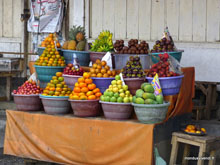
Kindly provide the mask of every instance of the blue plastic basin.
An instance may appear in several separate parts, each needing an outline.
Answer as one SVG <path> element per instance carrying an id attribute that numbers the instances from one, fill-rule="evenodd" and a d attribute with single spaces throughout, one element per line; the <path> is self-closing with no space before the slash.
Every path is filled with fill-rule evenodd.
<path id="1" fill-rule="evenodd" d="M 104 93 L 105 90 L 108 89 L 108 88 L 111 83 L 111 81 L 115 79 L 116 78 L 104 78 L 92 77 L 93 83 L 97 85 L 95 86 L 100 89 L 101 93 Z"/>
<path id="2" fill-rule="evenodd" d="M 174 95 L 178 94 L 181 86 L 182 81 L 182 77 L 183 79 L 184 75 L 179 75 L 181 76 L 169 77 L 160 77 L 159 79 L 162 90 L 163 95 L 165 96 L 170 95 Z M 146 79 L 147 79 L 149 83 L 151 83 L 153 79 L 153 77 L 146 77 Z"/>
<path id="3" fill-rule="evenodd" d="M 182 50 L 178 50 L 180 51 L 170 52 L 166 52 L 167 53 L 173 57 L 178 61 L 180 62 L 181 61 L 182 53 L 183 52 L 185 51 Z M 160 52 L 158 53 L 151 53 L 151 58 L 153 63 L 155 63 L 159 62 L 158 58 L 159 60 L 159 54 L 164 54 L 165 52 Z"/>
<path id="4" fill-rule="evenodd" d="M 58 66 L 42 66 L 34 65 L 37 75 L 37 76 L 41 83 L 42 82 L 49 82 L 52 78 L 52 77 L 56 75 L 56 72 L 63 72 L 64 67 Z"/>
<path id="5" fill-rule="evenodd" d="M 90 57 L 89 52 L 85 51 L 80 51 L 68 50 L 62 49 L 63 55 L 63 56 L 65 59 L 66 64 L 72 63 L 73 61 L 73 55 L 75 54 L 77 57 L 81 66 L 89 66 L 90 61 Z"/>

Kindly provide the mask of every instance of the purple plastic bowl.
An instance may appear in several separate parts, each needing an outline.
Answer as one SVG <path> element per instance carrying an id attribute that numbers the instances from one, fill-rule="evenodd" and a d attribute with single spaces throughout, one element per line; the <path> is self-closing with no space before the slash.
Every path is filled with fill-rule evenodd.
<path id="1" fill-rule="evenodd" d="M 99 102 L 99 100 L 70 100 L 69 98 L 69 101 L 73 110 L 74 115 L 80 117 L 92 117 L 99 116 L 101 112 L 101 106 Z"/>
<path id="2" fill-rule="evenodd" d="M 68 75 L 64 74 L 62 75 L 64 78 L 64 80 L 67 86 L 73 90 L 75 83 L 79 80 L 77 79 L 83 76 Z"/>
<path id="3" fill-rule="evenodd" d="M 24 111 L 36 111 L 43 110 L 43 107 L 40 99 L 38 94 L 36 95 L 37 94 L 28 95 L 24 95 L 12 94 L 14 98 L 14 101 L 16 105 L 17 110 Z"/>
<path id="4" fill-rule="evenodd" d="M 170 95 L 174 95 L 178 94 L 181 86 L 182 80 L 182 78 L 185 76 L 183 75 L 179 75 L 181 76 L 169 77 L 163 77 L 159 78 L 160 83 L 162 90 L 163 95 L 165 96 Z M 146 79 L 147 79 L 149 83 L 151 83 L 153 79 L 153 77 L 146 77 Z"/>
<path id="5" fill-rule="evenodd" d="M 130 118 L 133 111 L 134 111 L 134 107 L 130 104 L 132 103 L 120 103 L 106 102 L 100 101 L 100 103 L 101 103 L 105 118 L 110 119 L 121 120 L 125 120 Z"/>
<path id="6" fill-rule="evenodd" d="M 111 83 L 111 81 L 115 79 L 116 78 L 111 77 L 113 78 L 105 78 L 101 77 L 101 78 L 96 77 L 92 77 L 93 83 L 97 85 L 95 86 L 100 89 L 101 93 L 104 93 L 105 90 L 108 89 L 108 88 Z"/>

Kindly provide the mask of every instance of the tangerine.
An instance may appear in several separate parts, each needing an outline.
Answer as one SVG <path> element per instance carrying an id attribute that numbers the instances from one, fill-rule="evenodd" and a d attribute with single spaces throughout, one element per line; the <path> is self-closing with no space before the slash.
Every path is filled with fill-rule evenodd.
<path id="1" fill-rule="evenodd" d="M 83 75 L 84 78 L 90 78 L 90 73 L 88 72 L 84 72 Z"/>
<path id="2" fill-rule="evenodd" d="M 92 91 L 95 93 L 100 92 L 100 89 L 98 88 L 96 88 Z"/>
<path id="3" fill-rule="evenodd" d="M 86 87 L 88 85 L 85 83 L 79 83 L 79 87 L 82 88 L 82 87 Z"/>
<path id="4" fill-rule="evenodd" d="M 93 91 L 88 91 L 86 94 L 86 96 L 88 96 L 93 95 Z"/>
<path id="5" fill-rule="evenodd" d="M 101 65 L 104 66 L 106 66 L 107 62 L 106 64 L 106 61 L 101 61 Z"/>
<path id="6" fill-rule="evenodd" d="M 95 63 L 97 64 L 101 64 L 101 60 L 100 59 L 96 59 Z"/>
<path id="7" fill-rule="evenodd" d="M 92 68 L 96 69 L 97 68 L 97 64 L 95 62 L 92 66 Z"/>
<path id="8" fill-rule="evenodd" d="M 96 96 L 94 95 L 90 95 L 89 97 L 88 95 L 88 100 L 95 100 L 96 98 Z"/>
<path id="9" fill-rule="evenodd" d="M 85 80 L 86 85 L 87 84 L 91 84 L 93 82 L 92 79 L 88 78 L 86 79 Z"/>
<path id="10" fill-rule="evenodd" d="M 97 97 L 99 97 L 103 94 L 101 92 L 97 92 L 95 95 Z"/>
<path id="11" fill-rule="evenodd" d="M 102 68 L 101 71 L 102 75 L 103 74 L 107 72 L 106 69 Z"/>
<path id="12" fill-rule="evenodd" d="M 81 88 L 81 92 L 85 93 L 89 91 L 90 90 L 86 87 L 82 87 L 84 88 Z"/>
<path id="13" fill-rule="evenodd" d="M 102 77 L 103 76 L 102 73 L 98 73 L 97 76 L 98 77 Z"/>
<path id="14" fill-rule="evenodd" d="M 78 98 L 81 100 L 87 100 L 87 96 L 83 95 Z"/>
<path id="15" fill-rule="evenodd" d="M 79 77 L 81 78 L 78 78 L 78 83 L 84 83 L 84 79 L 85 80 L 83 77 Z"/>
<path id="16" fill-rule="evenodd" d="M 56 75 L 57 77 L 61 77 L 62 76 L 62 72 L 57 72 Z"/>
<path id="17" fill-rule="evenodd" d="M 98 64 L 97 67 L 97 69 L 102 69 L 102 65 L 100 64 Z"/>
<path id="18" fill-rule="evenodd" d="M 75 93 L 80 93 L 81 91 L 80 87 L 75 87 L 74 90 Z"/>
<path id="19" fill-rule="evenodd" d="M 97 87 L 96 86 L 93 82 L 92 84 L 89 84 L 88 87 L 89 90 L 93 90 Z"/>

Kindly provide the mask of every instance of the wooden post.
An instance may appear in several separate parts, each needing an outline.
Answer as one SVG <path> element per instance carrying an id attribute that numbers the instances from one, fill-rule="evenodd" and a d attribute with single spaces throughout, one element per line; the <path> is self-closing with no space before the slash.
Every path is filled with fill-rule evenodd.
<path id="1" fill-rule="evenodd" d="M 170 160 L 169 165 L 174 165 L 176 163 L 178 151 L 179 143 L 177 140 L 177 137 L 173 135 L 172 140 L 171 144 L 172 142 L 172 147 Z"/>
<path id="2" fill-rule="evenodd" d="M 11 77 L 13 76 L 10 75 L 6 77 L 6 95 L 7 101 L 10 101 L 11 97 Z"/>
<path id="3" fill-rule="evenodd" d="M 184 151 L 182 161 L 182 165 L 187 165 L 188 164 L 188 160 L 185 158 L 189 156 L 190 150 L 190 145 L 189 144 L 185 144 L 184 147 Z"/>

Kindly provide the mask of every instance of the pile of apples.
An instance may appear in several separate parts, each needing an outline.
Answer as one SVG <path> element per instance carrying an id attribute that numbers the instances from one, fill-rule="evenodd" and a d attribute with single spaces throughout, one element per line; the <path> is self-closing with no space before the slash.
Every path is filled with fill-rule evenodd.
<path id="1" fill-rule="evenodd" d="M 13 90 L 13 94 L 26 95 L 37 94 L 41 94 L 43 92 L 43 88 L 42 90 L 39 86 L 38 87 L 35 81 L 31 80 L 27 81 L 21 86 L 17 88 L 19 89 L 16 90 Z"/>
<path id="2" fill-rule="evenodd" d="M 66 64 L 68 65 L 64 68 L 63 73 L 64 74 L 68 75 L 72 75 L 83 76 L 84 70 L 83 68 L 78 65 L 76 66 L 72 64 Z"/>
<path id="3" fill-rule="evenodd" d="M 152 66 L 149 72 L 148 73 L 148 77 L 154 77 L 156 74 L 157 73 L 159 77 L 168 77 L 179 76 L 179 74 L 172 71 L 170 71 L 170 64 L 168 60 L 169 58 L 169 54 L 167 53 L 163 53 L 165 54 L 159 54 L 160 61 L 157 63 L 152 65 Z"/>

